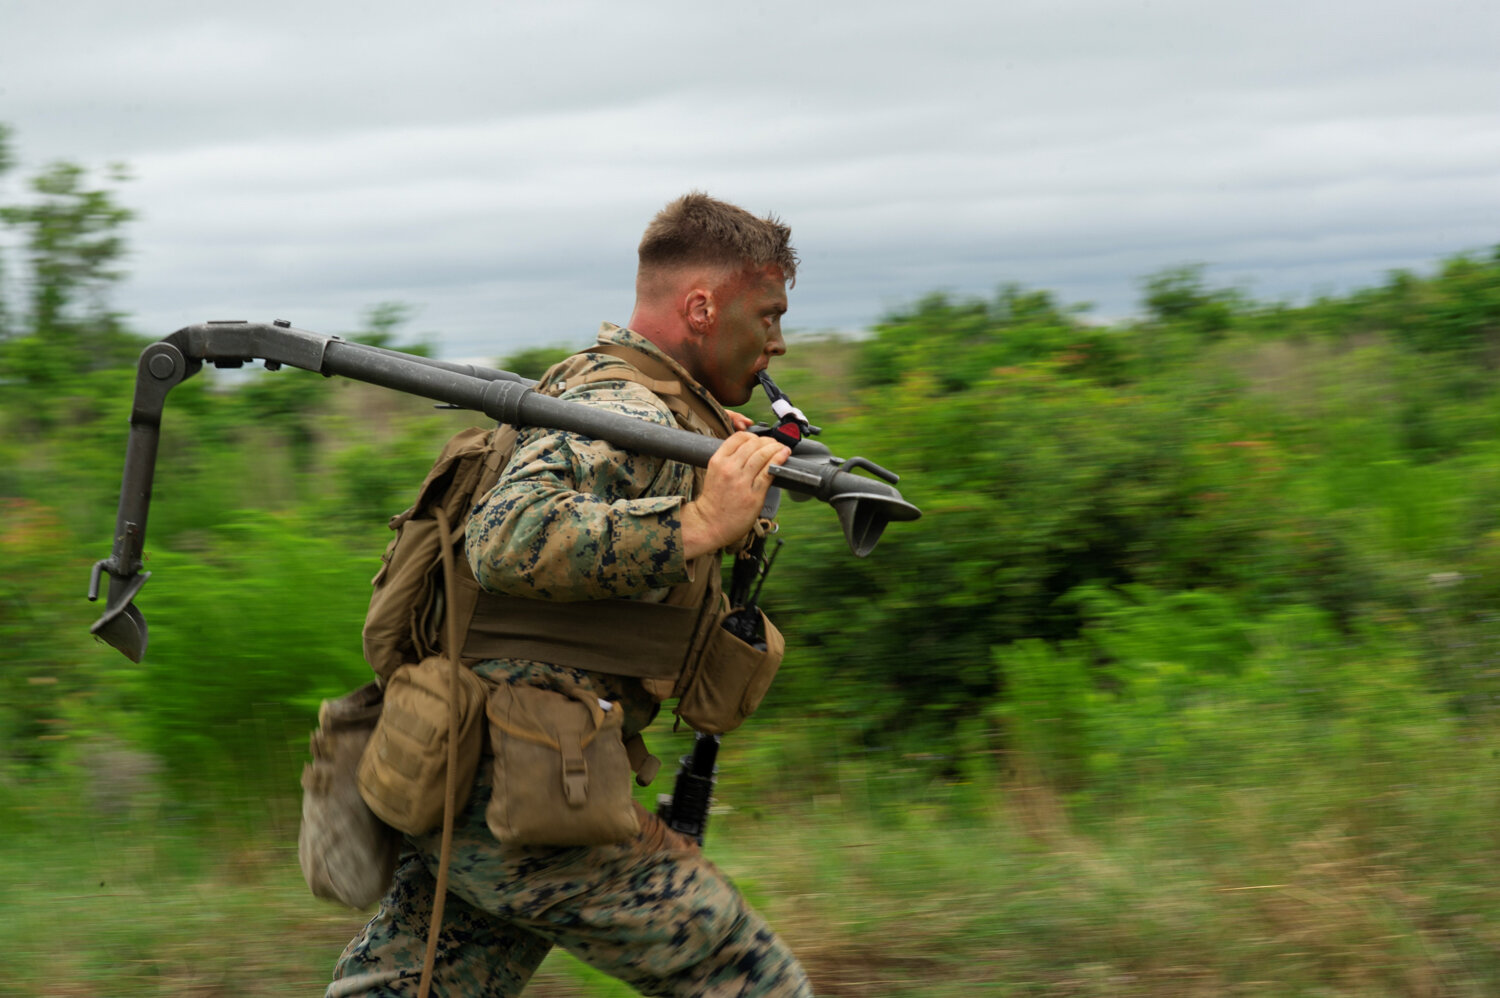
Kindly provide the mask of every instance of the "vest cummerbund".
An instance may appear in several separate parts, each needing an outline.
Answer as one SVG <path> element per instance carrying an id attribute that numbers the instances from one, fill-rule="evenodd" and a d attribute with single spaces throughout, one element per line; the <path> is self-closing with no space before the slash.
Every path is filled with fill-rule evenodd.
<path id="1" fill-rule="evenodd" d="M 517 658 L 629 677 L 670 679 L 678 676 L 697 629 L 701 608 L 625 599 L 611 599 L 563 602 L 518 597 L 480 591 L 461 657 L 468 659 Z"/>

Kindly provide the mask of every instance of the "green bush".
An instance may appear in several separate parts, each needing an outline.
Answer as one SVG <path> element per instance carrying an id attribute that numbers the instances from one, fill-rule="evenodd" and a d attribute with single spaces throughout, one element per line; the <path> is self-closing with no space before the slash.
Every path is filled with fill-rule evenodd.
<path id="1" fill-rule="evenodd" d="M 360 631 L 378 551 L 351 552 L 319 531 L 319 524 L 295 516 L 221 510 L 220 523 L 193 552 L 157 550 L 149 561 L 153 575 L 138 603 L 155 626 L 145 661 L 138 666 L 116 664 L 113 671 L 122 705 L 138 737 L 178 776 L 199 777 L 228 769 L 238 774 L 278 772 L 284 780 L 290 755 L 302 753 L 299 744 L 313 725 L 319 699 L 344 692 L 370 677 L 361 656 Z"/>

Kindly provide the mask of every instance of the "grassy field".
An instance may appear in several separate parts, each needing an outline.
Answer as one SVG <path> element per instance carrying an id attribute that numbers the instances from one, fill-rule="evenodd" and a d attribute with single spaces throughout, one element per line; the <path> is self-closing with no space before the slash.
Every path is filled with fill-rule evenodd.
<path id="1" fill-rule="evenodd" d="M 1184 786 L 1143 800 L 1068 804 L 1013 775 L 992 786 L 929 784 L 892 796 L 887 774 L 846 770 L 834 791 L 800 801 L 720 814 L 708 850 L 803 958 L 820 996 L 1064 995 L 1071 996 L 1484 996 L 1500 993 L 1500 888 L 1493 875 L 1500 853 L 1492 762 L 1500 741 L 1476 739 L 1430 759 L 1419 780 L 1377 764 L 1350 774 L 1307 769 L 1299 779 L 1266 786 Z M 295 866 L 293 801 L 225 806 L 219 823 L 173 815 L 148 802 L 125 815 L 54 801 L 19 814 L 0 857 L 7 902 L 0 914 L 8 955 L 0 995 L 201 997 L 319 994 L 336 955 L 364 918 L 308 896 Z M 552 955 L 527 992 L 539 996 L 631 994 L 563 954 Z"/>

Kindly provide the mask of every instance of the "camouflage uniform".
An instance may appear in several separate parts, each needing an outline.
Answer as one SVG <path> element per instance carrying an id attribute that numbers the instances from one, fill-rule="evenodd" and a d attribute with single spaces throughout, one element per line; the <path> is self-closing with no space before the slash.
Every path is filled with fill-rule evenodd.
<path id="1" fill-rule="evenodd" d="M 620 845 L 563 848 L 501 846 L 485 823 L 490 788 L 488 767 L 482 765 L 473 793 L 455 825 L 449 892 L 436 960 L 433 995 L 516 996 L 553 944 L 651 996 L 800 996 L 812 993 L 794 956 L 693 843 L 642 811 L 640 836 Z M 625 452 L 608 443 L 535 427 L 521 433 L 513 459 L 491 496 L 469 521 L 467 546 L 476 576 L 485 587 L 512 595 L 566 601 L 621 597 L 661 601 L 672 587 L 688 580 L 679 519 L 681 504 L 695 492 L 695 470 L 682 464 Z M 393 885 L 377 914 L 341 955 L 327 997 L 416 994 L 433 902 L 441 832 L 409 838 Z M 522 660 L 502 659 L 483 662 L 476 669 L 493 681 L 557 688 L 572 682 L 624 707 L 627 737 L 650 722 L 658 705 L 638 680 Z M 560 396 L 676 426 L 665 404 L 640 384 L 604 380 L 570 389 Z M 624 344 L 666 359 L 655 346 L 631 331 L 605 323 L 599 341 Z M 685 386 L 708 395 L 669 359 Z"/>

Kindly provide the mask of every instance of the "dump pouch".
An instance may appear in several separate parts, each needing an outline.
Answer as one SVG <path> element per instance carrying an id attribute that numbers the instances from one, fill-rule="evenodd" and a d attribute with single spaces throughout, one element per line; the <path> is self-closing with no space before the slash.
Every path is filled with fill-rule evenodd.
<path id="1" fill-rule="evenodd" d="M 631 796 L 631 766 L 622 737 L 624 709 L 576 687 L 566 694 L 536 687 L 501 684 L 492 690 L 486 706 L 494 765 L 491 797 L 486 813 L 487 824 L 500 843 L 516 845 L 580 846 L 618 843 L 635 837 L 641 829 Z"/>
<path id="2" fill-rule="evenodd" d="M 375 815 L 360 795 L 355 773 L 382 711 L 382 689 L 373 681 L 344 696 L 321 703 L 318 728 L 311 737 L 312 761 L 305 766 L 302 776 L 303 797 L 297 856 L 306 881 L 315 896 L 362 910 L 377 901 L 390 886 L 396 864 L 399 835 Z"/>
<path id="3" fill-rule="evenodd" d="M 420 642 L 415 636 L 425 631 L 420 623 L 436 590 L 435 579 L 440 556 L 440 546 L 436 522 L 431 519 L 409 519 L 403 523 L 383 554 L 381 568 L 373 580 L 374 589 L 362 636 L 365 659 L 382 679 L 389 679 L 402 664 L 420 659 L 433 651 L 429 642 Z"/>
<path id="4" fill-rule="evenodd" d="M 695 730 L 707 734 L 721 734 L 735 729 L 757 708 L 770 686 L 782 660 L 785 648 L 784 638 L 762 611 L 756 608 L 766 647 L 761 649 L 747 643 L 722 625 L 731 612 L 725 597 L 718 618 L 707 634 L 702 652 L 680 678 L 675 694 L 679 699 L 674 712 Z"/>
<path id="5" fill-rule="evenodd" d="M 461 804 L 471 789 L 482 746 L 485 682 L 468 668 L 454 669 L 450 659 L 432 656 L 415 665 L 406 665 L 396 670 L 386 683 L 384 709 L 359 763 L 357 787 L 374 814 L 393 827 L 413 835 L 426 834 L 442 822 L 448 754 L 450 682 L 459 700 L 457 799 Z"/>

